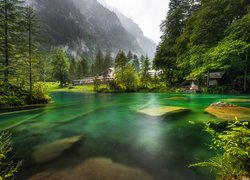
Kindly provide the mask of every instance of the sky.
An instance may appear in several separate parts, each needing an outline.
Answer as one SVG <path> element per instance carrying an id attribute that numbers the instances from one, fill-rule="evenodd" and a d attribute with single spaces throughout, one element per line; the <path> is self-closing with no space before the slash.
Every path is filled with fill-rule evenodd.
<path id="1" fill-rule="evenodd" d="M 161 34 L 159 25 L 160 26 L 161 22 L 165 19 L 168 9 L 169 0 L 105 0 L 107 4 L 118 9 L 118 10 L 126 16 L 132 19 L 133 19 L 134 22 L 138 24 L 143 31 L 145 36 L 146 36 L 153 40 L 157 43 L 159 43 Z"/>

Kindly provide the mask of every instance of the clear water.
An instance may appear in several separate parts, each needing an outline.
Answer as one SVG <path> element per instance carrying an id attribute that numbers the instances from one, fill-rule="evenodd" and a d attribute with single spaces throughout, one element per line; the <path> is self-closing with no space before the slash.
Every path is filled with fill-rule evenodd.
<path id="1" fill-rule="evenodd" d="M 27 109 L 11 112 L 2 112 L 0 115 L 0 131 L 7 130 L 13 132 L 13 139 L 14 147 L 18 158 L 24 160 L 24 165 L 17 179 L 25 179 L 34 174 L 48 169 L 63 168 L 68 168 L 91 157 L 107 157 L 114 161 L 125 165 L 142 169 L 149 173 L 154 179 L 161 180 L 169 179 L 172 180 L 181 180 L 186 179 L 191 180 L 214 179 L 213 173 L 208 169 L 192 168 L 188 168 L 189 164 L 207 159 L 213 154 L 205 144 L 210 142 L 210 137 L 202 131 L 203 121 L 218 120 L 216 118 L 204 112 L 204 109 L 212 103 L 231 98 L 250 98 L 246 96 L 212 95 L 192 94 L 183 95 L 173 94 L 108 94 L 91 94 L 63 92 L 52 93 L 53 103 L 46 106 L 33 109 Z M 73 148 L 66 154 L 48 164 L 36 164 L 31 159 L 31 154 L 36 150 L 39 145 L 49 143 L 67 137 L 77 136 L 82 134 L 87 139 L 79 145 Z M 188 108 L 192 111 L 172 116 L 156 117 L 146 115 L 136 112 L 140 109 L 147 108 L 163 107 L 161 106 L 179 106 Z M 237 104 L 246 107 L 250 107 L 250 103 L 243 102 Z M 179 99 L 169 97 L 182 97 Z"/>

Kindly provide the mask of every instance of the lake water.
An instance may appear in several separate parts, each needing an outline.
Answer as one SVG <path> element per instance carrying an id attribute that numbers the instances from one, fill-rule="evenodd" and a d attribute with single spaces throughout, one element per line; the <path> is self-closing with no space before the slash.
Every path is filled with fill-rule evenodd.
<path id="1" fill-rule="evenodd" d="M 178 94 L 146 94 L 142 93 L 120 94 L 101 94 L 60 92 L 52 93 L 53 102 L 45 107 L 39 107 L 35 109 L 25 109 L 14 112 L 3 112 L 0 115 L 0 131 L 7 130 L 12 131 L 13 137 L 14 149 L 18 158 L 24 160 L 24 164 L 20 173 L 17 179 L 25 179 L 37 173 L 48 170 L 60 170 L 70 168 L 88 159 L 98 157 L 105 157 L 117 163 L 143 170 L 156 180 L 190 180 L 214 179 L 213 173 L 208 169 L 194 168 L 187 168 L 190 164 L 207 159 L 214 154 L 209 149 L 206 144 L 210 142 L 210 137 L 202 131 L 204 121 L 219 120 L 203 111 L 204 109 L 212 103 L 231 98 L 250 98 L 246 96 L 213 95 L 191 94 L 184 95 Z M 78 136 L 82 135 L 87 139 L 49 163 L 35 163 L 32 159 L 30 155 L 42 145 L 57 141 L 63 138 Z M 191 109 L 190 111 L 169 116 L 151 116 L 138 112 L 139 109 L 164 107 L 165 106 L 177 106 Z M 246 107 L 250 107 L 250 102 L 235 103 Z"/>

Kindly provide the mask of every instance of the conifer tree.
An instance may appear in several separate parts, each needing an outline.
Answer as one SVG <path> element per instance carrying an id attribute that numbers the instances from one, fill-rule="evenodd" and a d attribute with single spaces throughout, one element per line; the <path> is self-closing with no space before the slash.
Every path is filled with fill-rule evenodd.
<path id="1" fill-rule="evenodd" d="M 111 56 L 111 51 L 109 50 L 107 50 L 104 61 L 104 68 L 103 66 L 104 70 L 105 71 L 111 67 L 112 67 L 112 62 L 113 60 Z"/>
<path id="2" fill-rule="evenodd" d="M 14 73 L 14 66 L 16 66 L 17 61 L 20 57 L 20 48 L 22 40 L 22 32 L 23 28 L 19 28 L 22 27 L 21 20 L 22 22 L 22 16 L 24 8 L 24 2 L 21 0 L 0 0 L 0 31 L 1 35 L 0 42 L 1 46 L 0 47 L 0 59 L 2 63 L 3 67 L 2 71 L 3 73 L 3 78 L 4 82 L 8 82 L 10 77 L 9 76 Z"/>
<path id="3" fill-rule="evenodd" d="M 127 55 L 128 62 L 129 61 L 133 59 L 133 54 L 130 50 Z"/>
<path id="4" fill-rule="evenodd" d="M 96 56 L 95 60 L 94 71 L 95 75 L 100 75 L 104 72 L 103 71 L 104 57 L 101 49 L 99 48 L 97 53 Z"/>
<path id="5" fill-rule="evenodd" d="M 144 87 L 147 88 L 148 86 L 148 84 L 150 80 L 149 69 L 150 71 L 150 65 L 149 58 L 146 56 L 143 61 L 142 64 L 141 77 L 141 81 Z"/>
<path id="6" fill-rule="evenodd" d="M 39 33 L 41 28 L 40 28 L 36 14 L 32 7 L 27 7 L 24 12 L 24 16 L 25 34 L 25 41 L 26 47 L 24 44 L 25 50 L 26 48 L 25 52 L 27 52 L 27 57 L 28 65 L 27 70 L 28 68 L 29 90 L 29 94 L 30 102 L 32 102 L 32 92 L 33 82 L 34 70 L 34 66 L 36 59 L 38 49 Z"/>
<path id="7" fill-rule="evenodd" d="M 127 56 L 125 55 L 124 51 L 120 50 L 117 55 L 115 59 L 115 68 L 118 70 L 123 70 L 126 66 L 128 62 Z"/>

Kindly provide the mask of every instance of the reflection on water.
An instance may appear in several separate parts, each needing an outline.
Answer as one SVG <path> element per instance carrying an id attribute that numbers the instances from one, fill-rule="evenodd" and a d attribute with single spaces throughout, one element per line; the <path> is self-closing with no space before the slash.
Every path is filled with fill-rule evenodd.
<path id="1" fill-rule="evenodd" d="M 216 119 L 202 111 L 213 102 L 233 98 L 242 98 L 233 96 L 219 95 L 191 95 L 157 94 L 92 94 L 70 93 L 59 92 L 52 94 L 54 102 L 44 107 L 16 112 L 6 112 L 0 115 L 0 130 L 11 130 L 13 134 L 14 147 L 17 152 L 18 158 L 25 160 L 24 167 L 18 178 L 25 179 L 34 175 L 48 170 L 52 170 L 63 176 L 63 170 L 78 167 L 82 164 L 86 165 L 85 161 L 90 158 L 103 157 L 105 162 L 114 165 L 111 160 L 119 167 L 123 166 L 136 168 L 146 172 L 154 179 L 165 180 L 165 179 L 176 180 L 190 179 L 194 180 L 209 179 L 215 179 L 208 170 L 204 170 L 197 168 L 188 169 L 188 165 L 195 162 L 206 159 L 212 155 L 204 143 L 209 143 L 209 137 L 202 130 L 202 122 Z M 83 135 L 86 139 L 75 146 L 73 146 L 49 163 L 41 164 L 34 162 L 31 156 L 40 147 L 64 138 L 78 136 Z M 181 113 L 169 116 L 151 116 L 137 112 L 140 109 L 157 108 L 166 106 L 177 106 L 191 109 L 191 111 Z M 246 101 L 241 101 L 239 105 L 250 107 L 250 102 Z"/>

